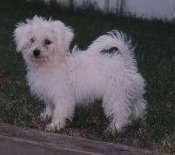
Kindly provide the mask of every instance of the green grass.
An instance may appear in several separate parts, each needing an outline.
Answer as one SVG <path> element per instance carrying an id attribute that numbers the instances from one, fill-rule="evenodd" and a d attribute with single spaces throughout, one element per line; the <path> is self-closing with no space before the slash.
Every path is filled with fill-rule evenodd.
<path id="1" fill-rule="evenodd" d="M 97 103 L 92 106 L 86 107 L 77 107 L 73 122 L 68 122 L 66 128 L 59 133 L 70 135 L 76 135 L 98 140 L 127 144 L 133 146 L 156 150 L 174 153 L 175 151 L 175 44 L 175 24 L 171 23 L 163 22 L 157 20 L 151 21 L 125 17 L 121 17 L 112 15 L 104 15 L 89 8 L 81 11 L 68 10 L 52 6 L 52 7 L 37 3 L 36 4 L 23 2 L 23 0 L 18 0 L 14 1 L 6 0 L 0 7 L 0 122 L 14 124 L 20 126 L 24 126 L 43 129 L 44 123 L 39 120 L 39 115 L 44 106 L 38 100 L 31 97 L 25 81 L 25 66 L 21 56 L 15 52 L 15 47 L 13 41 L 13 31 L 17 22 L 22 21 L 27 17 L 31 17 L 36 14 L 46 17 L 51 17 L 54 19 L 59 19 L 70 25 L 74 28 L 78 45 L 82 48 L 86 48 L 88 44 L 98 36 L 112 29 L 118 29 L 124 32 L 133 38 L 133 42 L 137 45 L 136 51 L 136 55 L 140 72 L 142 73 L 147 82 L 147 92 L 145 96 L 148 101 L 148 113 L 144 124 L 136 123 L 127 129 L 129 130 L 124 134 L 117 134 L 113 137 L 106 129 L 108 122 L 104 116 L 101 105 Z"/>

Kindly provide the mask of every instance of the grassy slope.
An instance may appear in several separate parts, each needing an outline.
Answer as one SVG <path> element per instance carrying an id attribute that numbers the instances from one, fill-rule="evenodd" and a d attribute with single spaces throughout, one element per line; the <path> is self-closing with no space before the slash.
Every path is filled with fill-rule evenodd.
<path id="1" fill-rule="evenodd" d="M 19 0 L 15 2 L 7 0 L 0 7 L 0 110 L 0 122 L 8 123 L 23 126 L 27 126 L 42 129 L 43 125 L 40 121 L 38 117 L 44 106 L 38 101 L 30 96 L 25 80 L 25 68 L 21 56 L 15 53 L 15 49 L 14 47 L 12 33 L 17 22 L 22 21 L 27 17 L 31 17 L 35 14 L 56 19 L 60 19 L 75 29 L 76 39 L 80 47 L 86 48 L 89 43 L 99 35 L 112 29 L 118 29 L 123 31 L 131 36 L 137 45 L 136 53 L 140 71 L 141 71 L 147 82 L 147 92 L 146 97 L 148 101 L 148 114 L 144 125 L 136 124 L 130 127 L 126 133 L 122 135 L 117 134 L 113 136 L 105 130 L 108 122 L 105 118 L 100 104 L 96 104 L 87 108 L 77 107 L 75 116 L 73 122 L 69 122 L 67 128 L 60 133 L 71 135 L 80 135 L 90 138 L 127 144 L 140 147 L 171 152 L 175 151 L 175 66 L 175 48 L 174 44 L 175 38 L 175 24 L 165 23 L 158 21 L 154 21 L 150 22 L 145 20 L 139 20 L 131 18 L 116 17 L 112 15 L 102 15 L 96 12 L 93 13 L 88 10 L 81 12 L 75 12 L 47 6 L 39 4 L 32 4 L 24 3 Z"/>

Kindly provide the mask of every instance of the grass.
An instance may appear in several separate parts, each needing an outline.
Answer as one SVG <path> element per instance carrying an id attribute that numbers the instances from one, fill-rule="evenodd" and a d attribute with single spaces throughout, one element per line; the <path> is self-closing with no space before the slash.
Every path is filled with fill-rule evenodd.
<path id="1" fill-rule="evenodd" d="M 148 101 L 148 111 L 145 123 L 141 125 L 137 123 L 129 127 L 127 132 L 124 134 L 117 134 L 113 137 L 106 129 L 108 122 L 104 116 L 101 105 L 97 103 L 92 106 L 86 107 L 77 107 L 73 122 L 68 122 L 66 128 L 59 133 L 70 135 L 76 135 L 98 140 L 127 144 L 133 146 L 149 149 L 162 151 L 171 153 L 175 152 L 175 48 L 174 44 L 175 38 L 175 24 L 156 20 L 150 21 L 126 17 L 123 17 L 111 15 L 104 15 L 89 8 L 84 10 L 78 11 L 70 10 L 52 6 L 48 6 L 38 3 L 27 3 L 22 0 L 13 1 L 7 0 L 0 6 L 0 123 L 8 123 L 20 126 L 25 126 L 35 128 L 43 129 L 43 123 L 39 120 L 39 115 L 42 111 L 44 107 L 43 104 L 36 99 L 30 96 L 29 90 L 25 80 L 25 65 L 20 55 L 15 52 L 15 47 L 13 41 L 13 31 L 17 22 L 22 21 L 27 17 L 31 17 L 36 14 L 46 17 L 51 17 L 54 19 L 59 19 L 70 25 L 74 28 L 76 36 L 76 40 L 81 48 L 86 48 L 88 44 L 98 36 L 112 29 L 118 29 L 128 34 L 133 38 L 133 42 L 137 45 L 136 51 L 136 55 L 140 72 L 142 73 L 147 82 L 147 93 L 145 96 Z"/>

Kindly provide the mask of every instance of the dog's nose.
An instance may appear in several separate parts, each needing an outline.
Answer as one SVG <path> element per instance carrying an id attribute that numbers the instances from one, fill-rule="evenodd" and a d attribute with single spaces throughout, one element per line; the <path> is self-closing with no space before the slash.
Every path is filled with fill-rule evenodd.
<path id="1" fill-rule="evenodd" d="M 35 49 L 33 52 L 33 55 L 36 57 L 38 57 L 40 54 L 41 53 L 39 49 Z"/>

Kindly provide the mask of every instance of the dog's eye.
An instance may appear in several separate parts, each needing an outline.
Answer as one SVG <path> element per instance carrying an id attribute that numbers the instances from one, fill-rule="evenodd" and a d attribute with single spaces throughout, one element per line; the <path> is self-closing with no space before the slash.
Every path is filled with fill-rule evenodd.
<path id="1" fill-rule="evenodd" d="M 34 37 L 33 39 L 32 37 L 30 40 L 31 43 L 34 43 L 35 41 Z"/>
<path id="2" fill-rule="evenodd" d="M 50 45 L 52 43 L 49 39 L 45 39 L 44 42 L 45 45 Z"/>

